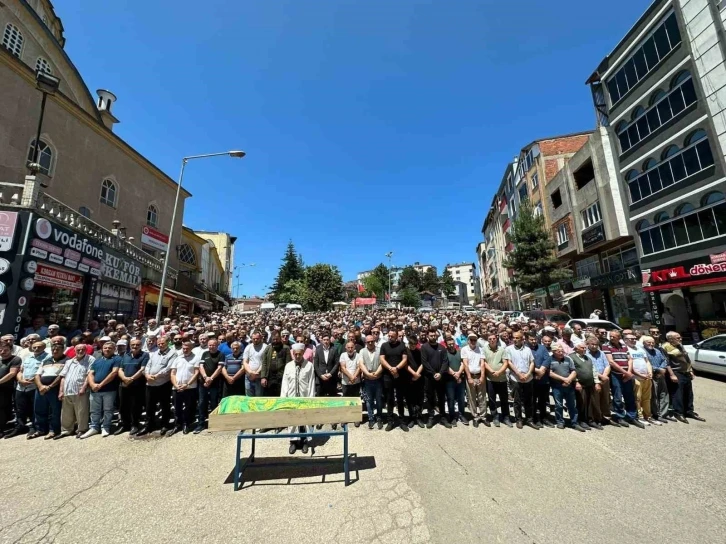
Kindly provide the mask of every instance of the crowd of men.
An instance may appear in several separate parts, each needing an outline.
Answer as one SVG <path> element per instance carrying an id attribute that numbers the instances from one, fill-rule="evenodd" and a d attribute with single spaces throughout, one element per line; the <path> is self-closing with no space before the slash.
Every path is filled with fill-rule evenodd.
<path id="1" fill-rule="evenodd" d="M 209 412 L 227 395 L 361 397 L 368 427 L 389 430 L 462 425 L 573 429 L 582 433 L 608 425 L 615 427 L 661 425 L 668 422 L 705 421 L 694 411 L 691 362 L 676 331 L 668 331 L 663 339 L 657 327 L 646 331 L 569 328 L 560 329 L 547 321 L 511 322 L 482 315 L 446 311 L 422 312 L 382 309 L 310 313 L 260 312 L 250 316 L 231 313 L 146 321 L 90 323 L 88 329 L 62 333 L 57 325 L 35 320 L 17 345 L 12 335 L 0 337 L 0 436 L 57 439 L 70 436 L 83 439 L 94 436 L 199 433 L 206 427 Z"/>

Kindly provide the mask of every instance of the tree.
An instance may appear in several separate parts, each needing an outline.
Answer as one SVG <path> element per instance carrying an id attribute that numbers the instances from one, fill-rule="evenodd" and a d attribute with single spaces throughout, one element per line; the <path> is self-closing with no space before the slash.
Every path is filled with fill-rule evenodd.
<path id="1" fill-rule="evenodd" d="M 568 279 L 572 276 L 572 272 L 561 266 L 554 252 L 556 246 L 545 225 L 545 219 L 541 214 L 536 216 L 529 201 L 524 201 L 520 207 L 518 215 L 512 226 L 512 235 L 511 240 L 515 248 L 507 255 L 504 261 L 504 267 L 514 270 L 514 274 L 510 279 L 510 284 L 514 287 L 519 287 L 525 291 L 532 291 L 537 288 L 545 287 L 557 281 Z"/>
<path id="2" fill-rule="evenodd" d="M 381 293 L 381 297 L 388 291 L 389 285 L 389 269 L 382 262 L 372 271 L 371 276 L 375 277 L 379 280 L 381 285 L 383 285 L 383 293 Z"/>
<path id="3" fill-rule="evenodd" d="M 441 289 L 446 297 L 453 295 L 457 291 L 454 283 L 454 279 L 449 269 L 447 267 L 443 273 L 439 281 L 440 283 Z"/>
<path id="4" fill-rule="evenodd" d="M 410 286 L 404 288 L 400 290 L 398 294 L 401 305 L 405 307 L 411 307 L 416 308 L 420 307 L 421 303 L 421 299 L 419 294 L 417 290 Z"/>
<path id="5" fill-rule="evenodd" d="M 411 266 L 408 266 L 403 269 L 398 284 L 399 289 L 403 290 L 409 287 L 418 292 L 421 288 L 421 284 L 422 280 L 421 276 L 417 270 Z"/>
<path id="6" fill-rule="evenodd" d="M 370 275 L 363 278 L 362 283 L 365 290 L 365 294 L 368 296 L 374 296 L 382 300 L 385 298 L 385 294 L 387 289 L 387 283 L 384 285 L 377 275 Z"/>
<path id="7" fill-rule="evenodd" d="M 270 291 L 270 297 L 273 302 L 279 302 L 278 297 L 288 282 L 292 280 L 304 280 L 305 276 L 305 270 L 301 264 L 301 259 L 297 254 L 293 242 L 289 241 L 288 245 L 279 270 L 278 275 Z"/>
<path id="8" fill-rule="evenodd" d="M 327 264 L 316 264 L 307 268 L 305 272 L 305 282 L 307 293 L 307 301 L 306 308 L 310 310 L 319 311 L 330 309 L 333 302 L 340 301 L 343 296 L 343 282 L 342 277 L 337 267 Z"/>
<path id="9" fill-rule="evenodd" d="M 289 280 L 283 287 L 283 288 L 277 297 L 277 303 L 290 303 L 299 304 L 305 307 L 308 301 L 308 293 L 305 280 Z"/>
<path id="10" fill-rule="evenodd" d="M 438 296 L 440 289 L 440 282 L 438 276 L 433 268 L 428 268 L 422 276 L 421 281 L 421 291 L 428 291 Z"/>

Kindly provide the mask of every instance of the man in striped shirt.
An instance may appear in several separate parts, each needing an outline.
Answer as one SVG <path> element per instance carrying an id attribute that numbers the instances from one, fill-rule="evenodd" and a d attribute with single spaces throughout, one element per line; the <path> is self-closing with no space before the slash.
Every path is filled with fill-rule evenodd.
<path id="1" fill-rule="evenodd" d="M 626 427 L 630 424 L 643 429 L 645 424 L 638 420 L 633 381 L 634 375 L 632 371 L 633 363 L 632 358 L 627 347 L 621 345 L 621 335 L 619 331 L 611 331 L 609 341 L 600 348 L 605 354 L 611 369 L 612 418 L 611 425 Z"/>
<path id="2" fill-rule="evenodd" d="M 86 353 L 90 348 L 84 344 L 76 344 L 75 349 L 75 357 L 67 361 L 60 374 L 61 378 L 59 397 L 62 401 L 61 418 L 61 438 L 73 434 L 73 427 L 77 424 L 77 438 L 88 431 L 89 423 L 89 394 L 87 384 L 87 377 L 89 366 L 95 359 Z"/>

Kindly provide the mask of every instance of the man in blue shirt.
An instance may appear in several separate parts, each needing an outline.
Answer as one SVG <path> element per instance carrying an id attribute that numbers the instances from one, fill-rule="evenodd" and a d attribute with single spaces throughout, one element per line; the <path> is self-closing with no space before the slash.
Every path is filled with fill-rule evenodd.
<path id="1" fill-rule="evenodd" d="M 570 357 L 565 355 L 563 346 L 558 343 L 553 346 L 553 351 L 550 363 L 550 374 L 552 387 L 552 391 L 555 402 L 555 412 L 558 429 L 564 429 L 563 404 L 566 404 L 572 427 L 579 432 L 585 432 L 585 428 L 578 423 L 578 413 L 576 405 L 575 389 L 576 375 L 576 369 L 574 363 Z"/>
<path id="2" fill-rule="evenodd" d="M 88 374 L 88 385 L 91 390 L 90 397 L 90 412 L 91 424 L 89 430 L 81 436 L 82 440 L 100 433 L 105 437 L 109 436 L 113 417 L 117 386 L 116 381 L 121 361 L 115 353 L 116 347 L 112 341 L 106 341 L 102 347 L 102 356 L 91 363 Z"/>
<path id="3" fill-rule="evenodd" d="M 587 348 L 586 356 L 591 360 L 595 368 L 601 387 L 600 391 L 593 394 L 591 406 L 593 414 L 593 420 L 601 425 L 609 423 L 606 417 L 611 416 L 610 405 L 610 366 L 604 352 L 600 350 L 600 342 L 597 336 L 593 335 L 589 335 L 586 340 Z"/>
<path id="4" fill-rule="evenodd" d="M 120 381 L 118 390 L 119 398 L 119 410 L 121 418 L 121 425 L 114 434 L 119 435 L 128 431 L 130 436 L 136 435 L 141 427 L 141 416 L 145 401 L 145 385 L 144 370 L 149 359 L 149 353 L 142 350 L 142 338 L 136 337 L 130 341 L 130 352 L 125 353 L 122 358 L 118 373 Z"/>
<path id="5" fill-rule="evenodd" d="M 527 336 L 529 346 L 535 361 L 534 384 L 534 412 L 533 417 L 534 421 L 549 427 L 554 427 L 547 414 L 547 407 L 549 403 L 550 391 L 550 383 L 549 376 L 552 338 L 548 333 L 543 334 L 541 345 L 537 340 L 537 336 L 536 332 L 530 331 Z"/>
<path id="6" fill-rule="evenodd" d="M 653 393 L 651 397 L 651 404 L 652 416 L 655 420 L 663 422 L 670 421 L 675 421 L 669 410 L 670 397 L 668 391 L 668 360 L 658 346 L 656 339 L 651 336 L 643 336 L 641 339 L 644 350 L 651 364 L 653 372 Z"/>

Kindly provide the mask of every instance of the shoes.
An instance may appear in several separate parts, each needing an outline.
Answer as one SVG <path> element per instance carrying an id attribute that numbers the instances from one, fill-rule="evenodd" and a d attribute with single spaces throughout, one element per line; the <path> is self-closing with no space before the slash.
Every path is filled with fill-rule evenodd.
<path id="1" fill-rule="evenodd" d="M 383 422 L 380 418 L 379 420 L 378 418 L 377 425 L 378 430 L 384 429 L 383 428 Z"/>
<path id="2" fill-rule="evenodd" d="M 608 423 L 610 425 L 616 427 L 620 427 L 621 425 L 619 421 L 615 418 L 611 418 Z"/>
<path id="3" fill-rule="evenodd" d="M 54 440 L 58 440 L 66 437 L 71 435 L 71 433 L 66 431 L 62 431 L 61 433 L 54 436 L 53 439 Z"/>
<path id="4" fill-rule="evenodd" d="M 465 416 L 460 414 L 458 417 L 458 421 L 467 426 L 469 425 L 469 421 L 468 420 Z"/>
<path id="5" fill-rule="evenodd" d="M 440 422 L 445 428 L 450 429 L 452 428 L 452 426 L 450 422 L 443 416 L 441 416 Z"/>
<path id="6" fill-rule="evenodd" d="M 166 433 L 166 436 L 169 437 L 173 436 L 175 434 L 182 431 L 184 429 L 181 427 L 174 427 Z"/>
<path id="7" fill-rule="evenodd" d="M 100 432 L 94 428 L 91 428 L 79 437 L 82 439 L 85 439 L 91 437 L 95 435 L 100 434 Z"/>
<path id="8" fill-rule="evenodd" d="M 432 417 L 430 418 L 429 418 L 427 423 L 426 426 L 429 430 L 430 429 L 435 425 L 435 422 L 433 417 Z"/>
<path id="9" fill-rule="evenodd" d="M 556 425 L 557 429 L 562 429 L 563 431 L 565 427 L 564 423 L 557 423 Z"/>
<path id="10" fill-rule="evenodd" d="M 135 436 L 138 434 L 139 430 L 137 427 L 132 427 L 129 432 L 129 436 Z"/>
<path id="11" fill-rule="evenodd" d="M 480 421 L 482 423 L 487 427 L 491 427 L 491 423 L 485 418 L 487 417 L 483 417 Z"/>
<path id="12" fill-rule="evenodd" d="M 386 426 L 385 431 L 388 432 L 392 431 L 395 426 L 394 422 L 393 421 L 389 421 L 389 422 Z"/>
<path id="13" fill-rule="evenodd" d="M 534 422 L 530 420 L 525 423 L 528 427 L 529 427 L 535 430 L 539 430 L 542 428 L 540 424 Z"/>
<path id="14" fill-rule="evenodd" d="M 586 432 L 586 429 L 580 423 L 576 423 L 578 424 L 573 425 L 573 429 L 579 432 Z"/>
<path id="15" fill-rule="evenodd" d="M 359 422 L 355 422 L 354 425 L 354 427 L 358 428 L 359 426 L 360 428 L 361 423 Z"/>
<path id="16" fill-rule="evenodd" d="M 183 434 L 186 435 L 191 431 L 191 428 L 189 426 L 185 426 L 183 429 Z"/>
<path id="17" fill-rule="evenodd" d="M 319 424 L 314 427 L 318 430 L 322 429 L 323 424 L 322 426 L 322 424 Z"/>
<path id="18" fill-rule="evenodd" d="M 554 428 L 555 426 L 555 424 L 550 421 L 548 420 L 550 419 L 545 418 L 542 423 L 544 426 L 550 428 Z"/>
<path id="19" fill-rule="evenodd" d="M 140 437 L 150 434 L 151 430 L 150 430 L 146 427 L 143 428 L 135 434 L 135 436 Z"/>
<path id="20" fill-rule="evenodd" d="M 160 431 L 160 436 L 162 436 L 166 435 L 169 431 L 170 430 L 165 427 L 162 427 Z"/>
<path id="21" fill-rule="evenodd" d="M 581 422 L 577 424 L 579 425 L 585 430 L 589 430 L 591 429 L 590 425 L 584 422 Z"/>
<path id="22" fill-rule="evenodd" d="M 45 434 L 44 440 L 49 440 L 54 439 L 56 435 L 54 432 L 51 432 L 46 435 Z"/>
<path id="23" fill-rule="evenodd" d="M 111 433 L 107 430 L 106 429 L 102 429 L 101 434 L 103 438 L 109 437 Z"/>
<path id="24" fill-rule="evenodd" d="M 450 422 L 451 426 L 456 427 L 457 427 L 457 420 L 456 418 L 452 418 L 449 422 Z"/>
<path id="25" fill-rule="evenodd" d="M 308 441 L 304 441 L 302 447 L 302 452 L 303 454 L 307 454 L 309 451 L 309 445 Z"/>
<path id="26" fill-rule="evenodd" d="M 37 432 L 39 431 L 36 431 L 28 433 L 27 438 L 29 440 L 37 438 L 43 436 L 45 436 L 45 433 Z"/>
<path id="27" fill-rule="evenodd" d="M 201 426 L 196 426 L 193 431 L 193 434 L 199 434 L 203 431 L 203 427 Z"/>
<path id="28" fill-rule="evenodd" d="M 115 435 L 113 436 L 118 436 L 124 433 L 125 432 L 127 432 L 127 429 L 123 427 L 119 427 L 113 434 Z"/>
<path id="29" fill-rule="evenodd" d="M 498 418 L 495 418 L 492 423 L 497 428 L 501 427 L 500 426 L 500 422 Z"/>
<path id="30" fill-rule="evenodd" d="M 337 430 L 337 425 L 338 424 L 334 423 L 331 425 L 332 429 L 333 430 Z"/>
<path id="31" fill-rule="evenodd" d="M 503 424 L 510 428 L 514 427 L 510 419 L 506 418 L 503 420 Z"/>
<path id="32" fill-rule="evenodd" d="M 645 428 L 645 424 L 643 422 L 636 418 L 637 419 L 632 419 L 628 421 L 629 424 L 639 428 L 644 429 Z"/>
<path id="33" fill-rule="evenodd" d="M 422 418 L 417 418 L 416 422 L 419 427 L 421 428 L 425 428 L 426 426 L 426 424 Z"/>
<path id="34" fill-rule="evenodd" d="M 666 421 L 675 422 L 677 421 L 675 417 L 674 416 L 669 414 L 669 415 L 664 416 L 662 419 Z"/>
<path id="35" fill-rule="evenodd" d="M 373 420 L 370 420 L 368 423 L 368 428 L 370 429 L 374 429 L 375 423 Z"/>
<path id="36" fill-rule="evenodd" d="M 647 422 L 651 424 L 651 425 L 662 426 L 662 423 L 659 421 L 653 418 L 649 418 L 648 417 Z"/>
<path id="37" fill-rule="evenodd" d="M 399 425 L 402 431 L 403 430 L 405 432 L 409 432 L 409 426 L 405 423 L 402 420 L 401 423 Z"/>
<path id="38" fill-rule="evenodd" d="M 478 428 L 479 426 L 479 420 L 475 419 L 474 418 L 473 423 L 474 428 Z"/>
<path id="39" fill-rule="evenodd" d="M 415 418 L 410 418 L 410 419 L 407 425 L 408 428 L 413 428 L 413 427 L 416 423 L 414 419 Z"/>
<path id="40" fill-rule="evenodd" d="M 677 421 L 688 424 L 689 423 L 685 417 L 679 414 L 675 414 L 674 416 Z"/>
<path id="41" fill-rule="evenodd" d="M 691 413 L 687 413 L 686 417 L 702 422 L 705 422 L 706 420 L 698 415 L 698 414 L 694 412 L 689 412 Z"/>
<path id="42" fill-rule="evenodd" d="M 516 424 L 516 426 L 518 429 L 522 429 L 523 427 L 524 426 L 522 421 L 520 420 L 518 420 Z"/>
<path id="43" fill-rule="evenodd" d="M 289 446 L 289 454 L 291 455 L 295 454 L 297 450 L 297 446 L 295 442 L 291 442 Z"/>
<path id="44" fill-rule="evenodd" d="M 603 430 L 603 428 L 600 423 L 596 422 L 591 422 L 589 425 L 590 427 L 595 429 L 598 430 Z"/>

